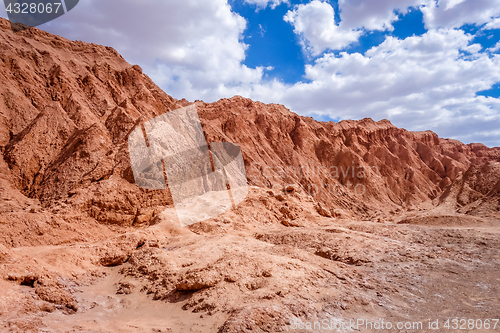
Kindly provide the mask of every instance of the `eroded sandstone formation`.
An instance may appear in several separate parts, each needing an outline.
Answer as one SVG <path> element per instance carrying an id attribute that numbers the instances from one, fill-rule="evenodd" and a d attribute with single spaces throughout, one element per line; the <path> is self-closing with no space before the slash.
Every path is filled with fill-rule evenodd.
<path id="1" fill-rule="evenodd" d="M 34 29 L 13 34 L 7 21 L 2 20 L 0 34 L 1 51 L 0 124 L 0 140 L 2 175 L 7 185 L 27 198 L 37 200 L 45 211 L 63 208 L 104 223 L 123 225 L 148 224 L 164 206 L 172 203 L 168 191 L 143 190 L 134 183 L 127 147 L 127 135 L 138 125 L 158 115 L 189 104 L 186 100 L 178 101 L 161 91 L 137 65 L 131 67 L 113 48 L 79 42 L 74 42 Z M 466 145 L 454 140 L 441 139 L 433 132 L 411 132 L 397 128 L 386 120 L 375 122 L 369 119 L 325 123 L 297 115 L 280 105 L 267 105 L 237 96 L 210 104 L 196 101 L 198 110 L 208 142 L 225 141 L 240 144 L 245 160 L 249 184 L 279 190 L 290 183 L 322 204 L 328 213 L 340 208 L 361 216 L 367 216 L 380 209 L 390 210 L 415 205 L 438 196 L 442 190 L 470 167 L 500 160 L 500 149 L 476 144 Z"/>

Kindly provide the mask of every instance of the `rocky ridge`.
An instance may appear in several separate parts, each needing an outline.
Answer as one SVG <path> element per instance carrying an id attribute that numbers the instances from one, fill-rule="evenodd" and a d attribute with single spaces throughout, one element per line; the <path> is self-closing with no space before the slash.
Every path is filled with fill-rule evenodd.
<path id="1" fill-rule="evenodd" d="M 169 190 L 141 190 L 134 182 L 127 145 L 128 133 L 145 121 L 192 103 L 172 98 L 158 88 L 138 65 L 131 66 L 112 48 L 63 39 L 34 28 L 13 33 L 7 20 L 0 19 L 0 175 L 0 298 L 1 331 L 11 332 L 65 331 L 226 332 L 285 332 L 293 320 L 353 318 L 361 316 L 402 320 L 410 315 L 425 319 L 435 315 L 434 309 L 446 308 L 447 304 L 459 304 L 452 314 L 498 318 L 499 301 L 488 296 L 498 289 L 499 252 L 498 225 L 500 190 L 500 149 L 439 138 L 434 132 L 411 132 L 394 126 L 386 120 L 376 122 L 370 119 L 324 123 L 297 115 L 281 105 L 265 104 L 238 96 L 213 103 L 195 101 L 207 142 L 223 141 L 236 143 L 242 148 L 249 184 L 249 195 L 241 205 L 223 215 L 179 229 Z"/>
<path id="2" fill-rule="evenodd" d="M 70 210 L 103 223 L 123 225 L 148 224 L 161 209 L 172 202 L 165 191 L 143 190 L 134 184 L 127 148 L 127 136 L 136 126 L 158 115 L 188 104 L 186 100 L 178 101 L 161 91 L 137 65 L 131 67 L 113 48 L 62 39 L 34 28 L 13 34 L 6 20 L 1 20 L 1 58 L 0 74 L 4 83 L 0 89 L 0 140 L 2 176 L 22 196 L 39 202 L 45 212 Z M 197 101 L 198 110 L 208 142 L 223 141 L 236 143 L 242 148 L 250 184 L 280 190 L 290 183 L 322 204 L 330 215 L 334 209 L 344 209 L 360 216 L 369 216 L 378 210 L 389 210 L 413 206 L 437 197 L 443 189 L 471 166 L 500 160 L 500 148 L 489 148 L 479 144 L 466 145 L 454 140 L 442 139 L 432 132 L 411 132 L 397 128 L 386 120 L 375 122 L 370 119 L 324 123 L 294 114 L 283 106 L 256 102 L 238 96 L 209 104 Z"/>

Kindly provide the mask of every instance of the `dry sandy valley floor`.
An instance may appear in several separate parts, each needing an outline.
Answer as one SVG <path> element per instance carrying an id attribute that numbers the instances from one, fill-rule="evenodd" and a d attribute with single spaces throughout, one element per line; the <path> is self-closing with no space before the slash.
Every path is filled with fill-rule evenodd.
<path id="1" fill-rule="evenodd" d="M 307 331 L 306 323 L 360 320 L 375 322 L 381 319 L 392 323 L 421 322 L 425 325 L 437 319 L 442 327 L 447 319 L 494 319 L 500 317 L 500 229 L 497 221 L 456 215 L 436 215 L 443 209 L 405 211 L 389 216 L 380 216 L 371 221 L 321 216 L 313 209 L 313 202 L 298 194 L 277 199 L 272 192 L 253 188 L 245 202 L 236 210 L 213 219 L 184 228 L 176 226 L 174 209 L 168 207 L 159 217 L 155 225 L 138 229 L 111 231 L 109 237 L 99 241 L 47 246 L 19 247 L 4 251 L 0 268 L 3 276 L 1 304 L 2 332 L 35 331 L 50 332 L 251 332 Z M 272 223 L 260 218 L 265 212 L 267 203 L 282 204 L 302 212 L 294 226 Z M 360 332 L 382 331 L 361 325 Z M 430 331 L 416 326 L 404 332 Z M 243 219 L 253 216 L 247 210 L 256 211 L 253 221 Z M 324 326 L 314 332 L 331 331 L 329 327 Z"/>

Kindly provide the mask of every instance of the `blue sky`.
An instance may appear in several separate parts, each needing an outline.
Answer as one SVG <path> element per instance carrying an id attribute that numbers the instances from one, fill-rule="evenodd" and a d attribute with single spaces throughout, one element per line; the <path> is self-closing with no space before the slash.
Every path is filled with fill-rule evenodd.
<path id="1" fill-rule="evenodd" d="M 304 55 L 297 36 L 294 32 L 293 26 L 283 19 L 287 12 L 296 4 L 307 4 L 308 0 L 296 1 L 289 1 L 273 8 L 269 6 L 263 8 L 237 0 L 231 0 L 230 3 L 233 11 L 244 17 L 247 21 L 247 26 L 244 36 L 244 42 L 249 45 L 244 64 L 250 67 L 265 66 L 270 66 L 274 69 L 266 72 L 266 78 L 275 78 L 287 83 L 293 84 L 299 81 L 304 81 L 305 72 L 304 68 L 305 64 L 314 64 L 313 60 Z M 372 47 L 380 45 L 385 40 L 386 36 L 393 36 L 403 39 L 415 35 L 420 36 L 426 32 L 422 11 L 412 8 L 406 14 L 398 13 L 398 21 L 394 22 L 394 31 L 368 31 L 355 42 L 342 50 L 349 53 L 363 53 Z M 337 25 L 341 21 L 337 1 L 328 1 L 333 8 L 337 8 L 334 18 Z M 337 55 L 340 50 L 333 50 Z"/>
<path id="2" fill-rule="evenodd" d="M 108 45 L 116 49 L 131 63 L 138 63 L 161 88 L 174 97 L 211 102 L 222 98 L 240 95 L 267 103 L 280 103 L 297 113 L 325 121 L 370 117 L 375 120 L 388 119 L 397 126 L 413 130 L 433 130 L 441 137 L 454 138 L 466 143 L 482 142 L 490 146 L 500 146 L 500 0 L 209 0 L 81 0 L 77 7 L 66 15 L 39 27 L 67 38 Z"/>

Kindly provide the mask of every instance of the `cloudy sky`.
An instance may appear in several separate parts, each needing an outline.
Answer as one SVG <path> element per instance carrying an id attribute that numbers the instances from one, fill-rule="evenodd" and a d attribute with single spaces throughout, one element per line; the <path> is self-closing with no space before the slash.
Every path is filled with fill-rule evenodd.
<path id="1" fill-rule="evenodd" d="M 38 27 L 67 38 L 113 46 L 131 63 L 141 65 L 146 73 L 169 94 L 180 99 L 212 101 L 235 95 L 240 95 L 268 103 L 281 103 L 298 114 L 312 116 L 319 120 L 359 119 L 369 117 L 378 120 L 386 118 L 396 125 L 411 130 L 432 130 L 442 137 L 458 139 L 466 143 L 482 142 L 490 146 L 500 146 L 500 0 L 227 0 L 80 0 L 78 6 L 64 16 Z M 7 17 L 3 7 L 0 16 Z"/>

